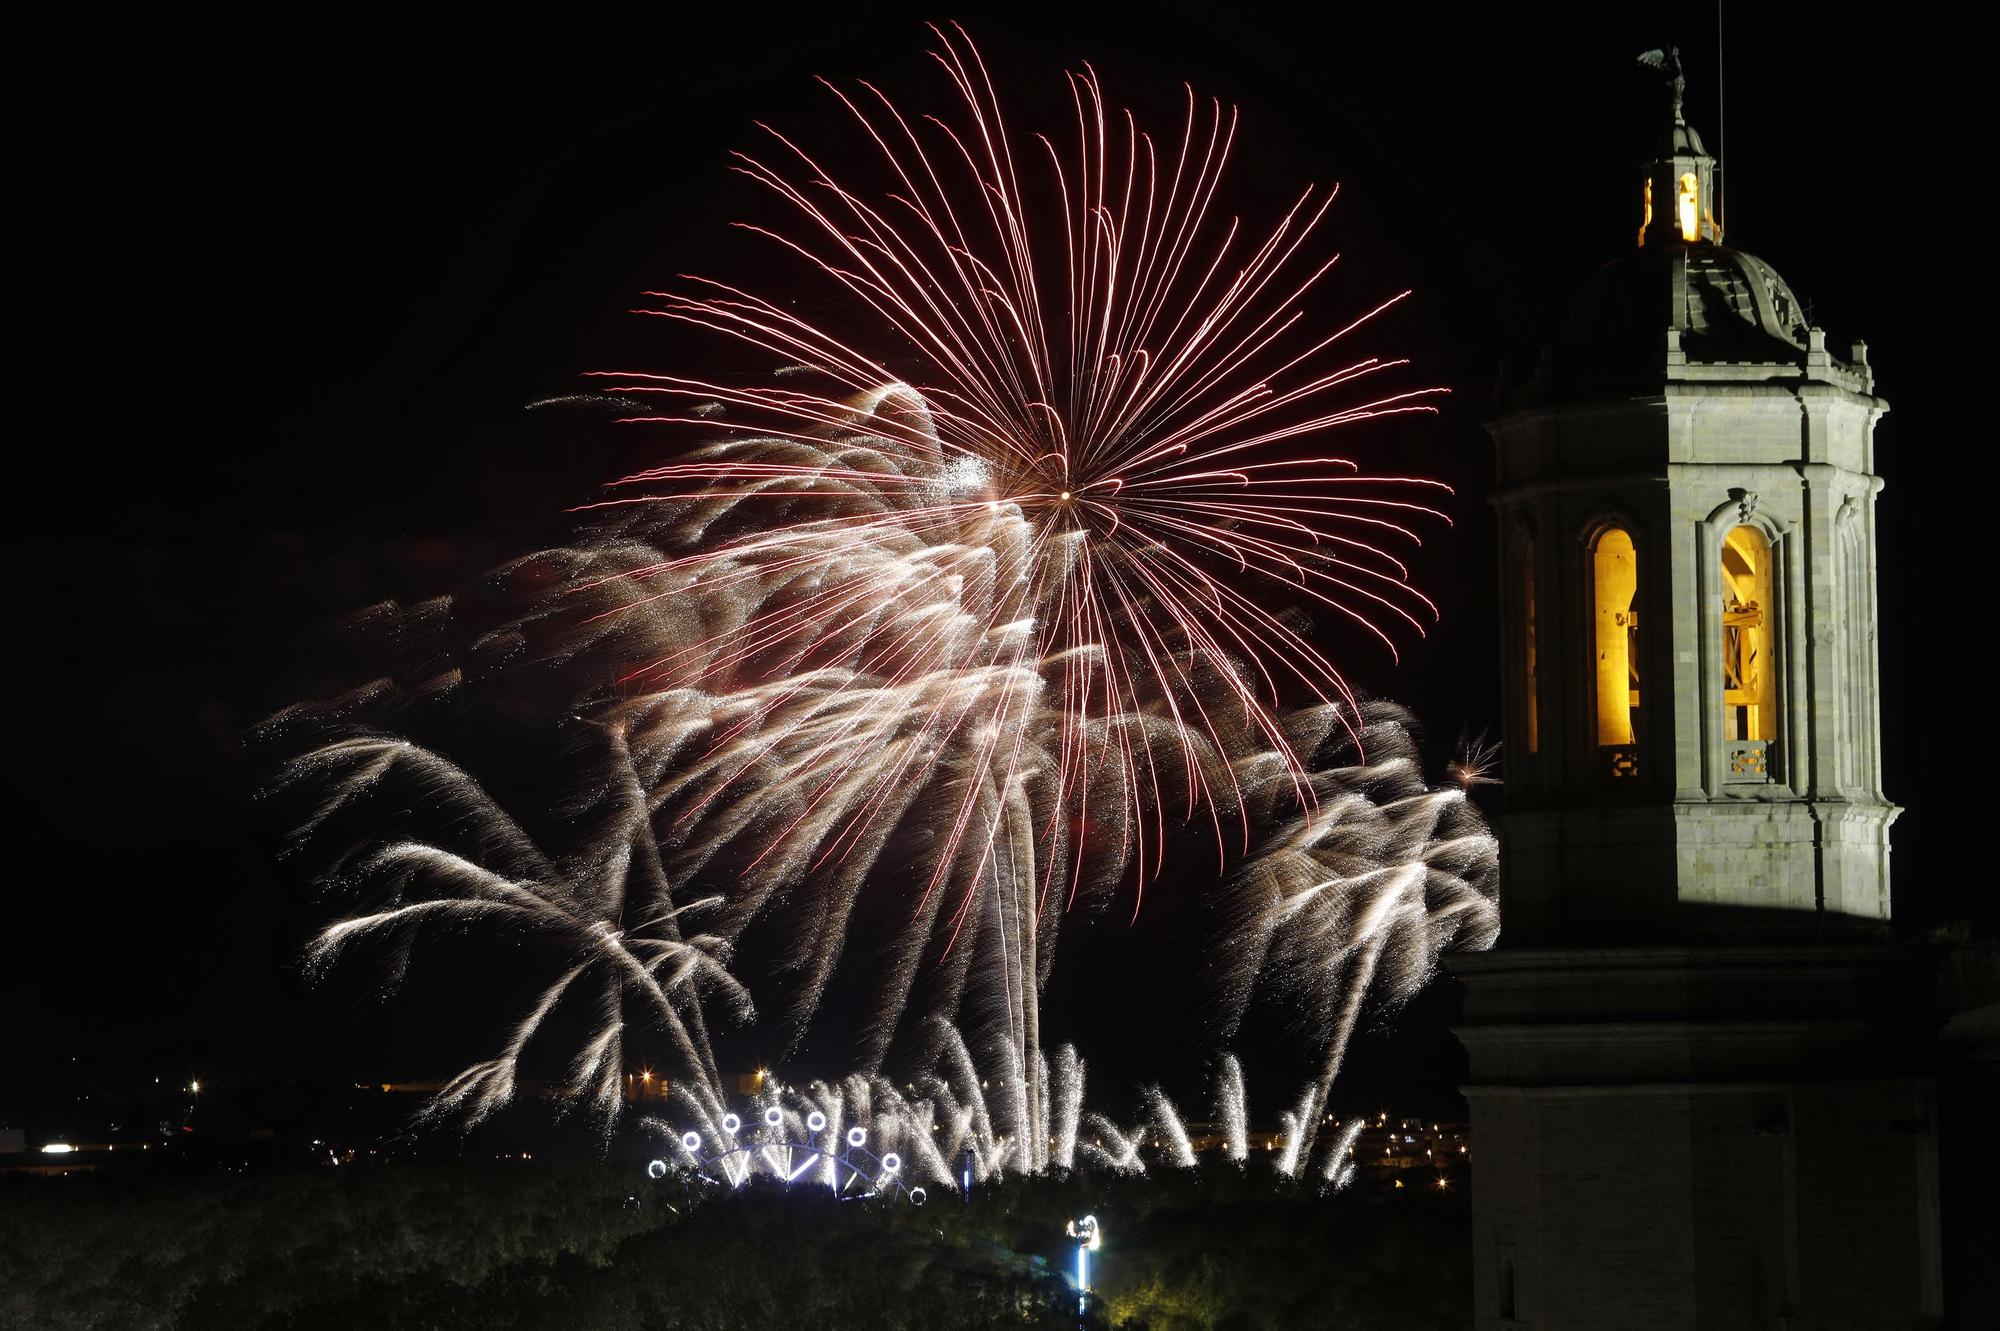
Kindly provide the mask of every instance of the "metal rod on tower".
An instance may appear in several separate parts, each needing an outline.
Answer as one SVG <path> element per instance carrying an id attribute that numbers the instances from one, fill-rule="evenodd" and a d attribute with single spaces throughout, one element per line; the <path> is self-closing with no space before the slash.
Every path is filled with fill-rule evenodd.
<path id="1" fill-rule="evenodd" d="M 1726 150 L 1725 81 L 1723 19 L 1723 0 L 1717 0 L 1716 12 L 1717 88 L 1718 109 L 1717 122 L 1718 142 L 1715 175 L 1715 212 L 1714 223 L 1719 241 L 1724 233 L 1724 194 Z"/>

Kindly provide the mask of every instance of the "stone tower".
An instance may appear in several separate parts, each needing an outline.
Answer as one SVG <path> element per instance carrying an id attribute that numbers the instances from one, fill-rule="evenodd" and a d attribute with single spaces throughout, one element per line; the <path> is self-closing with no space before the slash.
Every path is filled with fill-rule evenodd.
<path id="1" fill-rule="evenodd" d="M 1862 344 L 1837 358 L 1771 266 L 1725 244 L 1714 211 L 1714 162 L 1682 115 L 1677 91 L 1649 160 L 1631 178 L 1637 245 L 1595 274 L 1530 380 L 1506 387 L 1496 420 L 1507 772 L 1500 948 L 1453 964 L 1468 988 L 1462 1038 L 1470 1054 L 1477 1318 L 1479 1328 L 1914 1326 L 1940 1310 L 1932 1083 L 1917 1064 L 1928 1014 L 1929 961 L 1887 941 L 1890 825 L 1898 811 L 1882 794 L 1877 700 L 1874 427 L 1884 412 Z"/>
<path id="2" fill-rule="evenodd" d="M 1779 274 L 1761 260 L 1722 244 L 1710 210 L 1714 166 L 1695 131 L 1676 116 L 1633 192 L 1645 215 L 1636 250 L 1596 274 L 1532 382 L 1515 389 L 1491 429 L 1496 441 L 1508 697 L 1507 930 L 1513 939 L 1646 934 L 1691 907 L 1887 919 L 1889 911 L 1889 825 L 1897 811 L 1881 794 L 1876 686 L 1873 429 L 1883 412 L 1862 344 L 1836 359 Z"/>

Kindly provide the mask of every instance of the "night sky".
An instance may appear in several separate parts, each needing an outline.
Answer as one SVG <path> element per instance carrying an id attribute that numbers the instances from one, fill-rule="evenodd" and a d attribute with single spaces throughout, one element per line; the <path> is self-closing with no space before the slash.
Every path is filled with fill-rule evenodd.
<path id="1" fill-rule="evenodd" d="M 173 15 L 13 33 L 4 94 L 13 135 L 10 348 L 14 813 L 0 934 L 7 1084 L 83 1064 L 221 1077 L 333 1068 L 363 1076 L 406 1074 L 414 1053 L 385 1040 L 397 1012 L 301 987 L 294 958 L 314 918 L 294 874 L 273 868 L 275 829 L 252 795 L 270 771 L 244 732 L 281 705 L 355 682 L 327 629 L 362 605 L 454 591 L 499 560 L 562 536 L 567 506 L 662 452 L 658 436 L 525 411 L 528 401 L 580 390 L 583 370 L 675 368 L 678 343 L 627 309 L 679 272 L 753 276 L 763 256 L 724 225 L 758 205 L 725 154 L 757 143 L 756 119 L 842 143 L 814 74 L 871 77 L 911 105 L 940 105 L 948 91 L 925 65 L 924 13 L 828 8 L 794 16 L 750 5 L 694 20 L 661 5 L 648 11 L 549 10 L 530 20 L 319 11 L 282 20 Z M 1444 622 L 1395 664 L 1361 642 L 1338 642 L 1356 683 L 1414 706 L 1440 759 L 1462 728 L 1498 727 L 1492 598 L 1491 445 L 1479 430 L 1501 362 L 1528 363 L 1582 277 L 1632 243 L 1639 162 L 1658 124 L 1657 83 L 1632 65 L 1639 50 L 1678 41 L 1689 66 L 1689 118 L 1716 149 L 1714 16 L 1695 10 L 1465 25 L 1441 11 L 1342 23 L 1238 6 L 1158 7 L 1146 21 L 1089 18 L 1076 5 L 962 17 L 1001 78 L 1017 126 L 1061 127 L 1064 67 L 1091 59 L 1116 100 L 1169 123 L 1184 79 L 1244 110 L 1231 197 L 1262 218 L 1309 181 L 1339 181 L 1340 308 L 1361 308 L 1407 285 L 1417 296 L 1371 334 L 1370 350 L 1414 356 L 1422 376 L 1455 389 L 1443 415 L 1375 432 L 1358 455 L 1453 481 L 1455 530 L 1435 533 L 1415 565 Z M 1894 830 L 1897 914 L 1904 925 L 1996 916 L 1971 793 L 1987 736 L 1982 565 L 1972 557 L 1989 479 L 1975 310 L 1987 212 L 1964 198 L 1988 167 L 1971 62 L 1916 28 L 1813 30 L 1793 9 L 1783 30 L 1729 20 L 1726 187 L 1729 240 L 1774 264 L 1840 348 L 1862 335 L 1894 411 L 1880 430 L 1884 704 L 1889 793 L 1909 808 Z M 1456 1077 L 1445 993 L 1361 1042 L 1358 1076 L 1439 1088 Z M 1167 905 L 1131 939 L 1101 943 L 1108 983 L 1170 986 L 1177 914 Z M 1179 1047 L 1158 1031 L 1132 1058 Z"/>

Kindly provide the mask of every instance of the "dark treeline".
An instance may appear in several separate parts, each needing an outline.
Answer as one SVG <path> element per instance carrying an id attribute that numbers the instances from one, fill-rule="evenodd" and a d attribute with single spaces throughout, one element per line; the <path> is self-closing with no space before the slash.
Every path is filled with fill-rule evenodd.
<path id="1" fill-rule="evenodd" d="M 671 1179 L 653 1184 L 634 1166 L 531 1167 L 437 1165 L 165 1180 L 89 1176 L 8 1182 L 0 1196 L 0 1325 L 64 1330 L 303 1331 L 312 1328 L 562 1328 L 567 1331 L 734 1331 L 738 1329 L 1072 1327 L 1155 1331 L 1451 1327 L 1468 1300 L 1465 1207 L 1459 1195 L 1357 1194 L 1323 1197 L 1252 1170 L 1220 1168 L 1136 1178 L 1032 1180 L 984 1190 L 971 1203 L 839 1203 L 813 1193 L 714 1195 Z M 1062 1221 L 1087 1210 L 1099 1216 L 1106 1238 L 1096 1264 L 1098 1296 L 1080 1319 Z"/>

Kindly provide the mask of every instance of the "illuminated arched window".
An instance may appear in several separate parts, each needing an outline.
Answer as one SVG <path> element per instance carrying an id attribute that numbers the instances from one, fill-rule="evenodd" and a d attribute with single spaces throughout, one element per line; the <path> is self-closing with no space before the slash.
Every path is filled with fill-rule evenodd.
<path id="1" fill-rule="evenodd" d="M 1592 582 L 1594 613 L 1594 648 L 1596 661 L 1595 724 L 1597 744 L 1601 750 L 1611 750 L 1609 772 L 1616 777 L 1637 775 L 1637 715 L 1640 704 L 1638 589 L 1638 570 L 1635 546 L 1628 532 L 1616 526 L 1606 528 L 1596 539 L 1592 553 Z"/>
<path id="2" fill-rule="evenodd" d="M 1732 742 L 1775 740 L 1777 716 L 1775 692 L 1773 551 L 1766 537 L 1755 527 L 1739 526 L 1729 532 L 1722 545 L 1722 667 L 1726 738 Z"/>
<path id="3" fill-rule="evenodd" d="M 1691 243 L 1700 238 L 1700 209 L 1698 179 L 1694 173 L 1685 173 L 1679 177 L 1676 201 L 1678 223 L 1682 240 Z"/>

